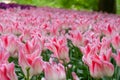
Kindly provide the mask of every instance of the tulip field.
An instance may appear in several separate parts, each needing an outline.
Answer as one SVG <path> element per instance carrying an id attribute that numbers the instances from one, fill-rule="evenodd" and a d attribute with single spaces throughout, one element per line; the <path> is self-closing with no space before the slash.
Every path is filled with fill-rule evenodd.
<path id="1" fill-rule="evenodd" d="M 44 7 L 26 6 L 14 4 L 5 4 L 1 3 L 0 6 L 0 80 L 120 80 L 120 16 L 112 14 L 93 12 L 80 11 L 60 9 L 54 8 Z"/>

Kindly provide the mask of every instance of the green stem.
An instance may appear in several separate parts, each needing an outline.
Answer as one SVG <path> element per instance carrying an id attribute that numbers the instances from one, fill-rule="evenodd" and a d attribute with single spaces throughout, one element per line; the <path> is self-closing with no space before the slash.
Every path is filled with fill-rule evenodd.
<path id="1" fill-rule="evenodd" d="M 30 72 L 29 74 L 30 68 L 28 68 L 26 69 L 27 73 L 26 78 L 25 80 L 30 80 Z"/>
<path id="2" fill-rule="evenodd" d="M 111 80 L 111 77 L 103 77 L 102 80 Z"/>
<path id="3" fill-rule="evenodd" d="M 118 66 L 117 65 L 117 69 L 116 72 L 117 70 L 116 76 L 117 74 L 117 78 L 115 79 L 120 80 L 120 67 Z"/>

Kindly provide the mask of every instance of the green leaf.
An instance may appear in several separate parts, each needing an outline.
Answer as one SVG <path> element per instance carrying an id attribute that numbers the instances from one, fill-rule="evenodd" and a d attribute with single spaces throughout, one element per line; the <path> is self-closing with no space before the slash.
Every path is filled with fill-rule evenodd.
<path id="1" fill-rule="evenodd" d="M 42 54 L 41 55 L 44 61 L 49 61 L 50 58 L 52 53 L 51 51 L 47 49 L 48 50 L 42 51 Z"/>

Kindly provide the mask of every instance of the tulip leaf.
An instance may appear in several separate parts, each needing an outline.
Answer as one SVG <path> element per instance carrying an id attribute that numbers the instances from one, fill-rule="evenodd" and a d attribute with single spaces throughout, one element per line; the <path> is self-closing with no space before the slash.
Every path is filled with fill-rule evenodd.
<path id="1" fill-rule="evenodd" d="M 11 64 L 12 61 L 15 65 L 15 72 L 18 77 L 18 80 L 24 80 L 25 75 L 24 74 L 21 68 L 18 63 L 18 58 L 11 57 L 10 56 L 8 60 Z"/>
<path id="2" fill-rule="evenodd" d="M 114 48 L 112 44 L 110 44 L 111 49 L 112 47 L 112 52 L 115 53 L 117 53 L 116 49 Z"/>
<path id="3" fill-rule="evenodd" d="M 73 45 L 71 40 L 68 40 L 69 53 L 70 61 L 68 64 L 69 66 L 71 63 L 72 67 L 68 69 L 67 70 L 66 74 L 67 76 L 67 80 L 70 79 L 72 79 L 73 80 L 71 76 L 73 75 L 71 75 L 73 71 L 74 72 L 77 74 L 75 75 L 78 75 L 80 80 L 89 80 L 87 79 L 93 80 L 91 76 L 90 75 L 88 68 L 82 61 L 82 55 L 83 55 L 80 49 L 77 47 Z"/>
<path id="4" fill-rule="evenodd" d="M 42 54 L 41 55 L 44 61 L 49 61 L 50 58 L 52 53 L 49 49 L 42 51 Z"/>

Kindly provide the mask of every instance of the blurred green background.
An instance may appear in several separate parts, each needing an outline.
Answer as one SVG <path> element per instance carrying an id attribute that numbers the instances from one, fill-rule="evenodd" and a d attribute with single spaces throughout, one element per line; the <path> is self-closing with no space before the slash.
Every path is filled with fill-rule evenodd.
<path id="1" fill-rule="evenodd" d="M 120 0 L 117 0 L 117 13 L 120 14 Z"/>
<path id="2" fill-rule="evenodd" d="M 93 10 L 91 9 L 96 10 L 97 8 L 97 1 L 99 0 L 12 0 L 14 1 L 21 4 L 30 4 L 38 6 L 47 6 L 61 8 L 73 9 L 78 10 L 84 9 L 89 10 Z"/>
<path id="3" fill-rule="evenodd" d="M 94 11 L 98 10 L 98 1 L 100 0 L 11 0 L 13 1 L 20 4 L 26 4 L 38 6 L 46 6 L 60 8 L 72 9 L 77 10 L 90 10 L 91 11 L 96 10 Z M 119 15 L 120 13 L 120 0 L 116 0 L 116 11 Z"/>

